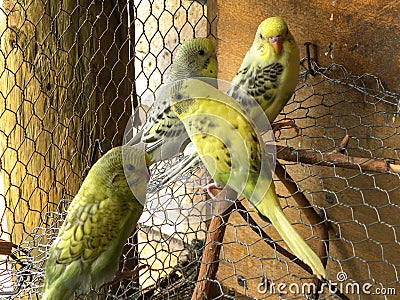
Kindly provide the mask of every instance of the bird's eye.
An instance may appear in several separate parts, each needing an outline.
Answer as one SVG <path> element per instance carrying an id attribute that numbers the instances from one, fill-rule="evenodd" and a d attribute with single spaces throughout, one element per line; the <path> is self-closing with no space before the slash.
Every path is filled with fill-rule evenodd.
<path id="1" fill-rule="evenodd" d="M 198 55 L 203 56 L 205 53 L 205 51 L 203 50 L 199 50 L 197 53 Z"/>
<path id="2" fill-rule="evenodd" d="M 131 172 L 135 171 L 135 166 L 131 164 L 128 164 L 126 167 L 127 171 Z"/>
<path id="3" fill-rule="evenodd" d="M 260 32 L 259 36 L 262 40 L 263 38 L 263 36 Z"/>
<path id="4" fill-rule="evenodd" d="M 182 94 L 178 93 L 175 95 L 176 100 L 181 100 L 183 98 Z"/>

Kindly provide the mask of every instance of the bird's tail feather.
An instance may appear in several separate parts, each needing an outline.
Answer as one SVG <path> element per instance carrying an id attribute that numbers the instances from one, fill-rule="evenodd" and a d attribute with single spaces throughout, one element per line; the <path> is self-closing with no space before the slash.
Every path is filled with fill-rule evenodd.
<path id="1" fill-rule="evenodd" d="M 325 270 L 320 259 L 317 255 L 308 245 L 291 224 L 285 215 L 283 211 L 280 206 L 274 206 L 273 212 L 269 212 L 268 217 L 273 225 L 281 236 L 285 242 L 297 257 L 309 266 L 310 266 L 313 272 L 317 277 L 321 279 L 321 277 L 325 278 L 326 276 Z"/>

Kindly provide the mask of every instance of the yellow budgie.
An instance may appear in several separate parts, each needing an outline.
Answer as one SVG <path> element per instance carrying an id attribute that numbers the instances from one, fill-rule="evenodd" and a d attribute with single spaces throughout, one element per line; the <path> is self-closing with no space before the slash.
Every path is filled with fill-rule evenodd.
<path id="1" fill-rule="evenodd" d="M 240 104 L 222 92 L 203 82 L 195 79 L 187 79 L 173 85 L 170 90 L 172 102 L 172 109 L 183 123 L 205 166 L 217 184 L 227 186 L 242 194 L 253 204 L 260 214 L 268 218 L 286 243 L 296 256 L 311 267 L 314 274 L 320 278 L 325 276 L 325 270 L 319 258 L 292 226 L 286 217 L 281 207 L 275 191 L 271 167 L 265 158 L 267 154 L 266 147 L 253 123 L 246 116 L 247 114 Z"/>
<path id="2" fill-rule="evenodd" d="M 298 78 L 300 63 L 299 50 L 294 38 L 290 32 L 285 21 L 279 17 L 271 17 L 263 21 L 258 27 L 253 44 L 247 53 L 237 74 L 232 81 L 232 86 L 228 92 L 228 94 L 239 101 L 248 112 L 253 120 L 257 119 L 256 113 L 252 110 L 256 103 L 248 101 L 246 97 L 242 97 L 241 89 L 253 97 L 261 107 L 271 124 L 294 93 Z"/>
<path id="3" fill-rule="evenodd" d="M 113 279 L 118 269 L 120 258 L 124 244 L 135 228 L 138 220 L 142 213 L 146 194 L 146 189 L 149 178 L 148 168 L 149 159 L 143 150 L 130 146 L 113 148 L 98 160 L 89 171 L 81 187 L 68 208 L 68 213 L 56 239 L 51 246 L 45 269 L 45 284 L 42 300 L 61 300 L 70 299 L 76 291 L 83 293 L 88 292 L 90 288 L 97 289 L 103 284 Z"/>
<path id="4" fill-rule="evenodd" d="M 170 101 L 164 88 L 162 86 L 160 92 L 158 92 L 149 117 L 145 124 L 141 133 L 141 141 L 146 144 L 146 150 L 151 158 L 152 162 L 169 159 L 183 149 L 189 140 L 183 126 L 169 108 Z M 215 46 L 209 38 L 194 38 L 182 44 L 178 50 L 174 58 L 169 75 L 165 83 L 167 84 L 182 79 L 194 77 L 207 77 L 210 81 L 216 78 L 218 69 L 215 51 Z M 138 142 L 138 140 L 132 142 Z"/>

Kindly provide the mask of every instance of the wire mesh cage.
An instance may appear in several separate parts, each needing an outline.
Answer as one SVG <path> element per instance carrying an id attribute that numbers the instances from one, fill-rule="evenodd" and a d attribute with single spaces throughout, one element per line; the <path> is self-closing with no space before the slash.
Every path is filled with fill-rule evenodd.
<path id="1" fill-rule="evenodd" d="M 0 295 L 2 299 L 38 299 L 42 294 L 44 269 L 49 248 L 66 216 L 68 206 L 88 171 L 95 140 L 100 138 L 107 149 L 121 144 L 126 126 L 135 108 L 144 119 L 155 93 L 164 80 L 176 49 L 184 41 L 196 36 L 207 36 L 216 40 L 214 13 L 202 1 L 65 1 L 59 3 L 3 0 L 0 12 L 1 52 L 0 92 L 1 102 L 0 126 L 2 179 L 1 227 Z M 327 281 L 322 283 L 319 299 L 362 298 L 360 288 L 366 294 L 379 291 L 384 298 L 395 295 L 399 280 L 399 258 L 400 152 L 399 94 L 387 91 L 378 77 L 370 74 L 354 76 L 341 65 L 321 66 L 307 56 L 301 62 L 302 67 L 295 95 L 277 119 L 282 124 L 288 124 L 276 130 L 277 156 L 281 166 L 276 169 L 275 184 L 284 212 L 304 238 L 327 262 Z M 168 186 L 159 184 L 165 171 L 183 158 L 179 156 L 152 166 L 152 181 L 149 186 L 147 206 L 136 231 L 126 243 L 120 265 L 120 271 L 139 270 L 86 295 L 75 295 L 79 299 L 94 297 L 101 299 L 190 299 L 199 283 L 210 284 L 213 298 L 269 298 L 302 299 L 312 293 L 310 283 L 316 283 L 308 268 L 289 253 L 271 225 L 260 218 L 245 200 L 232 201 L 231 209 L 224 215 L 206 215 L 200 203 L 213 204 L 200 187 L 211 179 L 202 166 L 191 169 Z M 201 267 L 216 267 L 214 276 L 208 276 Z M 203 253 L 216 255 L 214 261 L 206 261 Z"/>

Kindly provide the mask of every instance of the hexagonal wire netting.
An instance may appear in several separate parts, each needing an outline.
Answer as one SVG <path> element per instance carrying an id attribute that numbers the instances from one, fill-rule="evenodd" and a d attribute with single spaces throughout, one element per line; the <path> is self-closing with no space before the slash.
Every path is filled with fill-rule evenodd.
<path id="1" fill-rule="evenodd" d="M 4 1 L 0 12 L 2 41 L 0 58 L 2 67 L 0 75 L 1 95 L 0 135 L 2 146 L 2 199 L 1 213 L 2 253 L 0 265 L 0 294 L 2 299 L 35 299 L 41 296 L 45 263 L 49 248 L 66 216 L 68 205 L 88 170 L 95 139 L 101 139 L 107 148 L 121 144 L 125 126 L 135 106 L 145 118 L 151 98 L 164 79 L 176 48 L 184 41 L 195 36 L 210 36 L 213 28 L 206 5 L 195 1 L 136 1 L 95 2 L 70 1 L 55 5 L 25 1 Z M 328 280 L 319 299 L 362 298 L 357 288 L 368 286 L 370 292 L 380 290 L 382 294 L 394 294 L 399 281 L 399 224 L 397 216 L 400 211 L 399 139 L 400 124 L 397 108 L 400 95 L 385 90 L 379 78 L 369 74 L 354 76 L 348 73 L 345 67 L 335 64 L 323 67 L 311 60 L 304 59 L 296 93 L 276 122 L 292 121 L 276 131 L 278 158 L 284 169 L 275 180 L 282 207 L 289 218 L 310 245 L 328 258 Z M 210 180 L 202 167 L 191 169 L 169 186 L 160 185 L 164 172 L 183 157 L 179 156 L 151 167 L 153 179 L 148 194 L 148 203 L 137 230 L 127 242 L 120 269 L 129 270 L 141 266 L 140 276 L 128 276 L 89 295 L 75 295 L 83 299 L 90 296 L 106 299 L 162 298 L 191 299 L 198 278 L 203 252 L 209 250 L 209 245 L 220 246 L 219 268 L 215 278 L 199 278 L 213 283 L 213 298 L 265 298 L 278 296 L 287 299 L 302 298 L 309 291 L 302 289 L 312 282 L 312 276 L 279 248 L 283 243 L 269 224 L 258 218 L 246 201 L 235 202 L 234 208 L 212 232 L 225 229 L 224 240 L 206 241 L 210 219 L 198 209 L 198 203 L 207 199 L 205 192 L 198 187 Z M 309 215 L 295 202 L 304 195 L 321 220 L 319 229 L 310 225 Z M 7 253 L 6 241 L 13 241 L 11 254 Z M 286 289 L 277 290 L 279 283 L 286 283 Z M 326 246 L 322 241 L 329 241 L 329 251 L 325 254 Z M 334 293 L 337 285 L 343 294 Z"/>

